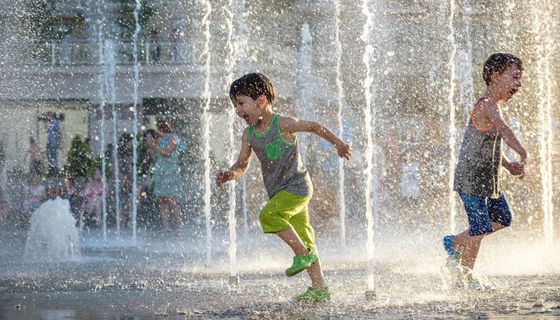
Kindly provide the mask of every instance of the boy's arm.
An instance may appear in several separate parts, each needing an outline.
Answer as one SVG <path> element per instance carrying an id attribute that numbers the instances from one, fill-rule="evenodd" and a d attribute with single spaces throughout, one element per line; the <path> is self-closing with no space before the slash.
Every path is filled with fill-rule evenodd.
<path id="1" fill-rule="evenodd" d="M 514 133 L 504 121 L 500 110 L 496 103 L 488 102 L 484 108 L 489 119 L 502 137 L 507 145 L 517 152 L 521 156 L 520 163 L 524 164 L 527 157 L 527 153 L 525 149 L 522 145 L 517 138 Z"/>
<path id="2" fill-rule="evenodd" d="M 249 165 L 252 153 L 251 147 L 248 141 L 248 132 L 249 128 L 246 128 L 243 133 L 242 138 L 242 144 L 241 148 L 240 153 L 236 162 L 227 170 L 222 170 L 217 174 L 216 179 L 216 183 L 219 188 L 226 182 L 231 180 L 235 180 L 239 178 L 244 175 Z"/>
<path id="3" fill-rule="evenodd" d="M 347 144 L 338 137 L 330 130 L 318 122 L 299 119 L 292 117 L 283 117 L 280 122 L 280 126 L 282 131 L 286 132 L 292 135 L 298 132 L 310 132 L 315 134 L 326 140 L 336 147 L 338 155 L 341 157 L 349 160 L 351 156 L 352 152 L 352 148 L 350 144 Z"/>

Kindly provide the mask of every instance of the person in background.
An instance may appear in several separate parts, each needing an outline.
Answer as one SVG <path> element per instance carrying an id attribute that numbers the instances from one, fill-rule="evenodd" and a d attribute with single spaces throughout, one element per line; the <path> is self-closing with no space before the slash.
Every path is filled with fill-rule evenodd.
<path id="1" fill-rule="evenodd" d="M 183 224 L 180 210 L 177 201 L 177 196 L 181 191 L 181 171 L 179 163 L 179 152 L 181 147 L 181 143 L 178 136 L 174 134 L 169 120 L 159 119 L 156 125 L 159 137 L 158 143 L 150 146 L 155 152 L 156 158 L 154 168 L 154 195 L 156 196 L 164 229 L 169 229 L 169 215 L 173 216 L 178 228 L 182 228 Z"/>
<path id="2" fill-rule="evenodd" d="M 156 158 L 157 132 L 152 129 L 147 129 L 143 134 L 139 150 L 139 158 L 141 162 L 138 167 L 139 171 L 138 179 L 139 189 L 139 205 L 143 214 L 138 218 L 143 219 L 147 222 L 153 222 L 159 219 L 159 211 L 154 194 L 154 180 L 153 171 Z"/>
<path id="3" fill-rule="evenodd" d="M 149 52 L 150 58 L 152 63 L 158 63 L 160 59 L 160 47 L 159 43 L 158 34 L 156 30 L 152 30 L 149 34 L 148 44 L 149 46 Z"/>
<path id="4" fill-rule="evenodd" d="M 184 63 L 186 59 L 185 58 L 185 54 L 184 37 L 183 32 L 176 28 L 171 31 L 170 35 L 171 53 L 171 61 L 174 63 Z"/>
<path id="5" fill-rule="evenodd" d="M 92 221 L 94 225 L 99 225 L 101 222 L 102 207 L 103 187 L 101 172 L 99 169 L 96 169 L 93 175 L 89 179 L 81 194 L 84 199 L 83 206 L 83 210 L 86 216 Z"/>
<path id="6" fill-rule="evenodd" d="M 37 175 L 31 175 L 29 185 L 25 187 L 25 197 L 23 202 L 23 206 L 24 212 L 30 219 L 32 213 L 37 209 L 46 198 L 46 187 L 42 180 L 41 176 Z"/>
<path id="7" fill-rule="evenodd" d="M 118 149 L 119 173 L 120 189 L 119 194 L 120 206 L 119 211 L 121 215 L 121 223 L 124 225 L 131 222 L 132 199 L 133 169 L 133 136 L 128 133 L 123 133 L 120 138 Z"/>
<path id="8" fill-rule="evenodd" d="M 43 152 L 34 138 L 30 136 L 29 141 L 29 148 L 28 152 L 29 164 L 29 173 L 32 175 L 43 175 L 43 160 L 44 154 Z"/>
<path id="9" fill-rule="evenodd" d="M 47 141 L 46 152 L 48 165 L 50 174 L 58 174 L 60 170 L 59 171 L 58 158 L 58 152 L 62 147 L 62 143 L 61 124 L 60 117 L 52 111 L 48 111 L 45 115 L 46 122 L 47 128 Z"/>

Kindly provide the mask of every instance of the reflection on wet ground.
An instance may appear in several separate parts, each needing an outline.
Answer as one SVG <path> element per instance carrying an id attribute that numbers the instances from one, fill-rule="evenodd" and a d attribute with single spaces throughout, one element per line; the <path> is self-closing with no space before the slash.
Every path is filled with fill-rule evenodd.
<path id="1" fill-rule="evenodd" d="M 0 251 L 0 319 L 162 319 L 223 318 L 236 319 L 259 318 L 286 319 L 353 319 L 357 318 L 378 319 L 495 319 L 549 319 L 560 317 L 560 278 L 558 272 L 542 272 L 515 274 L 504 273 L 487 275 L 496 288 L 490 291 L 480 292 L 449 287 L 439 269 L 445 258 L 434 251 L 423 252 L 424 256 L 413 257 L 403 253 L 388 258 L 382 255 L 376 263 L 376 299 L 366 302 L 366 264 L 358 249 L 341 250 L 329 248 L 323 250 L 323 269 L 334 296 L 329 304 L 309 305 L 292 302 L 291 298 L 305 289 L 309 282 L 305 273 L 289 279 L 283 276 L 283 268 L 290 263 L 289 252 L 273 243 L 265 243 L 266 253 L 243 248 L 238 267 L 239 284 L 230 284 L 227 253 L 217 248 L 212 266 L 204 266 L 204 252 L 198 252 L 193 244 L 176 239 L 161 240 L 143 240 L 134 245 L 126 241 L 114 241 L 108 245 L 93 241 L 82 246 L 82 257 L 73 261 L 59 262 L 25 262 L 16 243 L 7 241 Z"/>

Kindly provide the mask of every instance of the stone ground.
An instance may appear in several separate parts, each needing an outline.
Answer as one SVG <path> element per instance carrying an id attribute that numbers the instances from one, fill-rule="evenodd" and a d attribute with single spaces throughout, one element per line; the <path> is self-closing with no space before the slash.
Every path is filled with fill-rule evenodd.
<path id="1" fill-rule="evenodd" d="M 0 251 L 0 319 L 295 319 L 549 319 L 560 318 L 560 267 L 557 248 L 544 250 L 555 253 L 550 257 L 537 254 L 531 245 L 519 249 L 517 254 L 491 255 L 481 251 L 480 269 L 489 271 L 481 276 L 495 286 L 493 290 L 481 292 L 458 289 L 449 284 L 441 270 L 445 260 L 438 243 L 437 250 L 423 244 L 424 250 L 395 250 L 379 244 L 375 261 L 375 300 L 365 300 L 367 274 L 363 248 L 356 244 L 342 250 L 326 243 L 322 252 L 323 269 L 333 295 L 331 303 L 311 305 L 292 302 L 292 297 L 306 288 L 309 282 L 305 273 L 289 278 L 283 276 L 283 269 L 292 261 L 289 252 L 270 236 L 255 233 L 254 238 L 266 247 L 267 253 L 243 243 L 239 243 L 237 267 L 238 284 L 230 284 L 230 268 L 226 241 L 217 241 L 211 265 L 206 267 L 204 246 L 172 236 L 162 239 L 157 234 L 137 241 L 114 239 L 106 242 L 93 235 L 82 242 L 81 257 L 60 262 L 40 261 L 31 262 L 22 255 L 25 234 L 16 233 L 9 240 L 4 237 Z"/>

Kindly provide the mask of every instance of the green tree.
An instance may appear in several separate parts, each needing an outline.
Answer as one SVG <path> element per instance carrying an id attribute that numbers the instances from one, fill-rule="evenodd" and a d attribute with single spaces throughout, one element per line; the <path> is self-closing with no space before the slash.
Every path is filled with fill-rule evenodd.
<path id="1" fill-rule="evenodd" d="M 94 167 L 94 159 L 89 158 L 89 146 L 78 136 L 76 136 L 72 139 L 71 144 L 67 158 L 67 162 L 65 166 L 65 171 L 72 176 L 77 177 L 79 176 L 88 177 Z"/>

